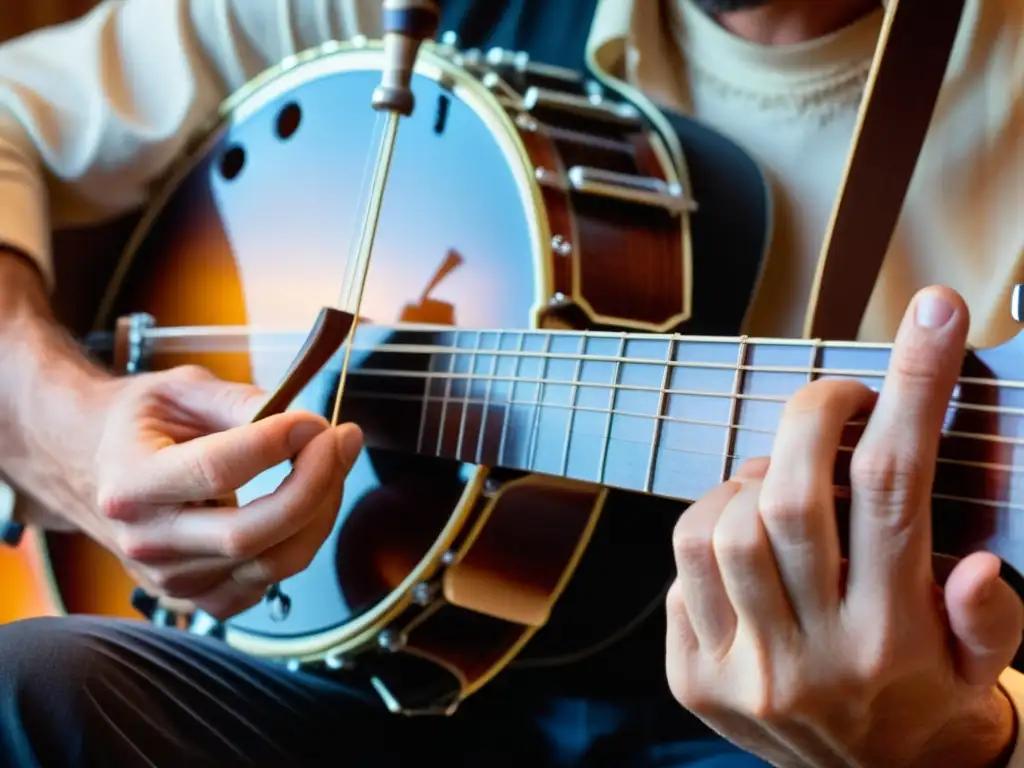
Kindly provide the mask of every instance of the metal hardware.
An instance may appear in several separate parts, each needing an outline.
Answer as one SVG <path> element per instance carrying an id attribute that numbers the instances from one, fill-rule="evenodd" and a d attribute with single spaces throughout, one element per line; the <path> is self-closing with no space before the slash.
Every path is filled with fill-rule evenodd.
<path id="1" fill-rule="evenodd" d="M 458 49 L 460 42 L 457 32 L 453 30 L 447 30 L 439 37 L 440 47 L 451 51 L 455 51 Z"/>
<path id="2" fill-rule="evenodd" d="M 567 303 L 567 298 L 564 294 L 560 292 L 556 292 L 552 297 L 550 301 L 550 305 L 555 306 L 559 306 L 563 305 Z"/>
<path id="3" fill-rule="evenodd" d="M 621 173 L 585 166 L 573 166 L 565 176 L 546 168 L 538 167 L 534 174 L 540 184 L 565 192 L 570 191 L 585 194 L 611 198 L 630 203 L 661 208 L 675 215 L 685 212 L 695 212 L 699 206 L 685 195 L 681 186 L 652 177 Z"/>
<path id="4" fill-rule="evenodd" d="M 602 85 L 599 81 L 592 79 L 588 79 L 584 84 L 584 89 L 588 97 L 592 100 L 603 100 L 605 91 Z"/>
<path id="5" fill-rule="evenodd" d="M 324 661 L 325 666 L 332 671 L 349 670 L 354 668 L 355 664 L 352 660 L 345 656 L 340 651 L 336 650 L 330 652 L 325 656 Z"/>
<path id="6" fill-rule="evenodd" d="M 282 591 L 279 584 L 275 584 L 267 589 L 264 598 L 264 602 L 267 608 L 272 621 L 277 622 L 285 621 L 290 613 L 292 602 L 290 597 Z"/>
<path id="7" fill-rule="evenodd" d="M 495 46 L 486 53 L 486 61 L 493 66 L 500 67 L 509 67 L 519 73 L 527 74 L 572 84 L 578 83 L 581 79 L 581 75 L 576 71 L 568 68 L 531 61 L 528 51 L 509 51 Z"/>
<path id="8" fill-rule="evenodd" d="M 406 641 L 404 634 L 396 630 L 390 629 L 385 629 L 380 632 L 377 637 L 377 642 L 379 647 L 384 650 L 392 653 L 400 651 L 405 647 Z"/>
<path id="9" fill-rule="evenodd" d="M 189 632 L 196 635 L 212 637 L 223 640 L 225 636 L 225 631 L 223 623 L 215 617 L 201 610 L 196 610 L 192 617 L 192 620 L 189 626 Z"/>
<path id="10" fill-rule="evenodd" d="M 515 121 L 516 125 L 521 129 L 529 132 L 533 132 L 537 131 L 539 124 L 537 120 L 531 116 L 525 113 L 521 113 L 516 116 Z"/>
<path id="11" fill-rule="evenodd" d="M 487 72 L 482 79 L 482 84 L 495 94 L 504 107 L 518 110 L 522 109 L 522 99 L 517 91 L 516 91 L 497 74 L 493 72 Z"/>
<path id="12" fill-rule="evenodd" d="M 421 582 L 413 587 L 411 594 L 412 599 L 414 603 L 422 607 L 430 605 L 433 601 L 440 590 L 440 584 L 436 582 L 432 583 L 428 582 Z"/>
<path id="13" fill-rule="evenodd" d="M 539 165 L 535 170 L 535 177 L 540 184 L 546 186 L 558 189 L 562 191 L 567 191 L 567 187 L 561 175 L 557 172 Z"/>
<path id="14" fill-rule="evenodd" d="M 128 375 L 140 372 L 145 358 L 145 339 L 146 331 L 154 327 L 156 323 L 154 316 L 145 313 L 133 313 L 119 319 L 116 326 L 113 354 L 114 369 Z"/>
<path id="15" fill-rule="evenodd" d="M 693 212 L 697 209 L 695 202 L 685 196 L 682 187 L 675 183 L 670 184 L 658 178 L 620 173 L 592 167 L 576 166 L 569 170 L 568 179 L 574 190 L 586 194 L 593 194 L 654 207 L 661 207 L 674 213 Z"/>
<path id="16" fill-rule="evenodd" d="M 140 587 L 135 587 L 131 593 L 130 602 L 134 609 L 156 626 L 171 628 L 177 626 L 177 613 L 163 606 L 158 598 L 150 594 Z"/>
<path id="17" fill-rule="evenodd" d="M 444 565 L 451 565 L 455 563 L 457 559 L 457 553 L 453 550 L 447 550 L 443 555 L 441 559 Z"/>
<path id="18" fill-rule="evenodd" d="M 552 250 L 557 254 L 564 257 L 570 256 L 573 251 L 573 246 L 566 238 L 559 234 L 553 236 L 551 243 Z"/>
<path id="19" fill-rule="evenodd" d="M 302 664 L 300 660 L 293 658 L 289 658 L 285 663 L 286 668 L 289 672 L 296 673 L 300 672 L 302 668 Z"/>
<path id="20" fill-rule="evenodd" d="M 0 481 L 0 539 L 5 544 L 12 547 L 17 547 L 23 538 L 25 527 L 15 519 L 17 496 L 13 489 L 6 483 Z"/>
<path id="21" fill-rule="evenodd" d="M 1024 284 L 1016 284 L 1013 289 L 1011 299 L 1011 315 L 1014 320 L 1019 323 L 1024 322 Z"/>
<path id="22" fill-rule="evenodd" d="M 599 97 L 587 98 L 532 86 L 526 92 L 523 99 L 524 107 L 531 112 L 539 108 L 554 109 L 605 122 L 631 128 L 639 128 L 642 124 L 639 111 L 629 103 L 608 102 Z"/>
<path id="23" fill-rule="evenodd" d="M 385 705 L 392 714 L 399 714 L 409 716 L 436 716 L 440 715 L 449 716 L 457 711 L 460 701 L 457 693 L 450 694 L 447 702 L 443 697 L 436 705 L 412 709 L 404 707 L 391 692 L 383 681 L 375 676 L 370 678 L 371 684 L 377 692 Z"/>

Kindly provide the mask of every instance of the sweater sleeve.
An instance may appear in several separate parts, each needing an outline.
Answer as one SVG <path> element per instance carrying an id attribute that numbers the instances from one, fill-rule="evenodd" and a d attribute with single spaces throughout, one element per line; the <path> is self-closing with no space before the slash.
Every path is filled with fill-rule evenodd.
<path id="1" fill-rule="evenodd" d="M 0 244 L 22 251 L 35 260 L 51 287 L 54 279 L 49 237 L 52 229 L 96 223 L 144 205 L 151 184 L 170 166 L 195 130 L 227 95 L 264 69 L 301 50 L 334 39 L 380 35 L 380 0 L 106 0 L 84 17 L 0 44 Z"/>

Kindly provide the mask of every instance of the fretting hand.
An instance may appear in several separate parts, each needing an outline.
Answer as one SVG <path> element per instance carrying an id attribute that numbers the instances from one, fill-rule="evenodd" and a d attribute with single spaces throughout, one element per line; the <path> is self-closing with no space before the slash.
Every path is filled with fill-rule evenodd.
<path id="1" fill-rule="evenodd" d="M 930 499 L 943 420 L 962 362 L 969 316 L 961 298 L 947 289 L 930 289 L 917 295 L 899 330 L 887 378 L 879 396 L 853 380 L 821 380 L 801 389 L 786 406 L 770 459 L 749 462 L 682 515 L 673 539 L 679 575 L 668 596 L 667 675 L 674 696 L 719 733 L 777 766 L 913 766 L 975 768 L 994 766 L 1014 738 L 1014 712 L 996 683 L 1022 638 L 1022 604 L 999 576 L 1000 560 L 982 552 L 960 561 L 940 591 L 933 575 Z M 849 568 L 841 557 L 833 496 L 833 471 L 845 422 L 870 411 L 870 418 L 852 458 Z"/>
<path id="2" fill-rule="evenodd" d="M 331 428 L 324 418 L 304 411 L 291 411 L 250 424 L 266 396 L 254 387 L 224 382 L 194 366 L 103 382 L 91 399 L 95 429 L 59 460 L 67 474 L 62 497 L 80 504 L 73 522 L 117 555 L 141 585 L 159 596 L 189 603 L 219 618 L 229 617 L 259 602 L 267 586 L 305 569 L 330 532 L 339 509 L 344 481 L 361 448 L 362 434 L 353 424 Z M 233 493 L 261 472 L 292 459 L 293 470 L 274 492 L 238 508 Z"/>

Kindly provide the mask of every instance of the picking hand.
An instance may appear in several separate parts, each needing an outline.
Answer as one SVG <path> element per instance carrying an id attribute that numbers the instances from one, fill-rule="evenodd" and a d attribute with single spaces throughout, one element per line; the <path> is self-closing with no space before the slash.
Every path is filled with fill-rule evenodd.
<path id="1" fill-rule="evenodd" d="M 778 766 L 954 766 L 961 768 L 991 767 L 1011 742 L 1015 715 L 996 683 L 1021 641 L 1022 607 L 1014 592 L 999 577 L 1000 560 L 982 552 L 962 560 L 939 591 L 932 565 L 931 496 L 943 420 L 962 362 L 969 317 L 962 300 L 950 290 L 930 289 L 917 295 L 900 328 L 885 385 L 878 397 L 859 382 L 824 379 L 801 389 L 786 406 L 770 459 L 751 462 L 683 513 L 673 537 L 679 575 L 668 596 L 667 675 L 675 698 L 728 739 Z M 845 579 L 835 516 L 833 474 L 844 424 L 870 409 L 869 422 L 852 456 L 849 564 Z"/>
<path id="2" fill-rule="evenodd" d="M 118 556 L 140 584 L 159 596 L 186 601 L 218 618 L 227 618 L 259 602 L 267 586 L 304 570 L 331 531 L 339 509 L 344 481 L 361 448 L 362 434 L 353 424 L 332 428 L 321 416 L 294 410 L 250 424 L 265 395 L 254 387 L 223 382 L 197 367 L 184 367 L 110 382 L 104 421 L 93 446 L 85 443 L 73 477 L 74 494 L 91 512 L 77 515 L 79 526 Z M 262 472 L 292 459 L 293 470 L 275 491 L 240 508 L 234 504 L 234 492 Z M 227 506 L 208 503 L 228 498 Z"/>

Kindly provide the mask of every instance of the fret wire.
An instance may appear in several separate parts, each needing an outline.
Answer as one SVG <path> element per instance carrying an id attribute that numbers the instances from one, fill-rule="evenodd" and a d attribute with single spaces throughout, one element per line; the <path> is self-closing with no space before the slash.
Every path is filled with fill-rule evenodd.
<path id="1" fill-rule="evenodd" d="M 745 336 L 740 338 L 737 356 L 737 365 L 733 380 L 732 398 L 730 403 L 723 455 L 721 482 L 725 482 L 730 477 L 733 468 L 731 455 L 733 451 L 736 437 L 736 419 L 739 408 L 739 397 L 742 393 L 745 382 L 745 376 L 740 369 L 746 364 L 748 346 Z"/>
<path id="2" fill-rule="evenodd" d="M 789 396 L 761 395 L 746 393 L 735 396 L 730 392 L 668 389 L 666 395 L 696 398 L 736 399 L 743 401 L 783 404 L 787 402 Z M 1024 408 L 1009 406 L 992 406 L 960 400 L 953 397 L 948 403 L 960 410 L 967 410 L 994 414 L 1024 416 Z M 349 377 L 362 376 L 413 378 L 427 375 L 436 380 L 447 375 L 442 372 L 436 372 L 431 374 L 413 373 L 404 370 L 366 369 L 357 369 L 349 372 Z M 659 387 L 634 385 L 614 384 L 616 390 L 660 393 Z M 541 379 L 533 379 L 511 376 L 495 376 L 492 380 L 525 383 L 540 383 Z M 607 383 L 580 381 L 576 386 L 601 388 L 613 386 Z M 762 369 L 748 367 L 743 369 L 732 368 L 734 373 L 758 372 Z M 461 374 L 451 374 L 455 378 L 459 378 Z M 477 380 L 486 380 L 482 374 Z M 802 368 L 800 372 L 807 373 Z"/>
<path id="3" fill-rule="evenodd" d="M 660 444 L 664 411 L 666 400 L 666 391 L 670 384 L 672 368 L 669 364 L 674 358 L 677 343 L 673 340 L 669 340 L 661 388 L 659 396 L 648 462 L 643 491 L 649 493 L 653 485 L 653 481 Z"/>
<path id="4" fill-rule="evenodd" d="M 244 345 L 234 349 L 204 348 L 200 351 L 251 353 L 257 351 L 274 351 L 291 352 L 304 341 L 309 332 L 253 328 L 249 326 L 194 326 L 182 328 L 170 327 L 156 328 L 143 334 L 148 351 L 163 353 L 180 353 L 195 351 L 190 347 L 180 345 L 190 340 L 209 341 L 223 340 Z M 643 334 L 644 340 L 670 338 L 686 343 L 717 345 L 738 343 L 734 337 L 669 334 Z M 851 351 L 866 350 L 891 352 L 893 344 L 816 340 L 815 344 L 825 348 Z M 819 375 L 840 375 L 884 378 L 887 371 L 868 369 L 817 369 L 812 372 Z M 961 377 L 958 383 L 1013 388 L 1024 388 L 1024 380 L 997 380 L 975 377 Z M 748 339 L 748 344 L 778 346 L 808 346 L 811 342 L 800 339 L 757 337 Z M 753 366 L 752 371 L 803 374 L 809 373 L 804 368 Z M 352 351 L 378 352 L 397 351 L 396 347 L 408 347 L 416 345 L 384 344 L 356 348 Z M 672 363 L 677 367 L 710 368 L 731 368 L 728 364 L 679 362 Z M 437 333 L 435 328 L 426 329 L 404 324 L 395 328 L 407 333 Z M 276 344 L 252 344 L 253 340 L 265 336 L 274 339 L 294 339 L 294 343 L 282 341 Z M 113 334 L 98 333 L 95 345 L 96 349 L 108 349 L 111 341 L 103 341 Z M 421 353 L 443 353 L 449 350 L 424 344 L 422 350 L 404 349 Z M 593 338 L 619 337 L 616 332 L 590 332 Z M 558 331 L 543 331 L 549 334 L 565 334 Z M 500 355 L 511 354 L 501 350 Z M 595 357 L 591 359 L 614 361 Z M 654 360 L 634 362 L 660 362 Z"/>
<path id="5" fill-rule="evenodd" d="M 425 436 L 426 418 L 430 401 L 429 393 L 429 389 L 432 379 L 428 372 L 432 371 L 436 354 L 431 354 L 428 359 L 427 372 L 429 374 L 424 376 L 423 404 L 421 410 L 420 420 L 417 443 L 417 453 L 424 453 L 423 441 Z M 362 370 L 349 372 L 352 373 L 364 374 Z"/>
<path id="6" fill-rule="evenodd" d="M 583 360 L 582 356 L 587 346 L 587 333 L 585 329 L 580 335 L 580 340 L 578 353 L 580 357 L 575 363 L 571 392 L 565 439 L 562 455 L 561 475 L 565 476 L 567 472 L 571 438 L 576 410 L 575 409 Z"/>
<path id="7" fill-rule="evenodd" d="M 812 383 L 815 379 L 815 370 L 820 363 L 821 345 L 819 339 L 813 339 L 810 354 L 810 366 L 807 373 L 807 380 L 808 384 Z"/>
<path id="8" fill-rule="evenodd" d="M 478 441 L 476 455 L 476 463 L 482 463 L 482 447 L 484 443 L 484 435 L 488 420 L 490 399 L 492 388 L 493 378 L 496 374 L 497 370 L 497 362 L 499 358 L 496 354 L 492 359 L 489 376 L 485 388 L 485 394 L 482 411 L 480 431 L 478 437 Z M 500 349 L 504 331 L 498 330 L 495 345 L 496 349 Z"/>
<path id="9" fill-rule="evenodd" d="M 514 393 L 515 383 L 518 378 L 520 368 L 523 357 L 522 354 L 524 348 L 526 331 L 521 331 L 518 335 L 518 340 L 516 350 L 519 354 L 516 360 L 515 368 L 509 390 L 508 405 L 505 416 L 503 420 L 501 435 L 499 439 L 499 445 L 498 464 L 503 465 L 505 460 L 504 457 L 509 423 L 514 417 L 514 406 L 511 404 L 514 400 Z"/>
<path id="10" fill-rule="evenodd" d="M 873 378 L 885 380 L 888 371 L 881 370 L 846 368 L 825 368 L 821 367 L 810 370 L 803 366 L 744 365 L 738 368 L 742 373 L 753 373 L 834 376 Z M 964 376 L 957 378 L 957 384 L 991 387 L 998 389 L 1024 389 L 1024 381 Z M 672 361 L 670 367 L 697 370 L 720 370 L 735 372 L 738 367 L 734 364 L 720 363 L 701 363 L 686 361 Z M 663 365 L 663 361 L 656 359 L 625 359 L 614 356 L 587 355 L 584 361 L 613 363 L 620 362 L 628 362 L 638 364 Z M 445 352 L 445 349 L 425 345 L 416 348 L 399 350 L 403 354 L 428 354 Z M 542 353 L 502 351 L 501 356 L 538 357 L 546 357 Z M 399 345 L 380 345 L 373 347 L 366 347 L 365 352 L 400 352 L 391 348 Z M 546 356 L 562 360 L 574 360 L 576 355 L 560 354 L 552 354 Z"/>
<path id="11" fill-rule="evenodd" d="M 612 380 L 609 387 L 609 411 L 606 423 L 596 482 L 603 483 L 606 469 L 607 456 L 610 446 L 611 428 L 615 405 L 615 401 L 620 371 L 620 362 L 625 350 L 627 336 L 623 332 L 620 336 L 618 351 L 614 365 Z"/>
<path id="12" fill-rule="evenodd" d="M 469 369 L 469 376 L 467 377 L 465 390 L 463 398 L 462 413 L 460 420 L 459 431 L 456 449 L 455 458 L 461 461 L 464 441 L 465 427 L 468 412 L 478 350 L 482 341 L 482 332 L 478 330 L 475 333 L 474 348 L 470 358 Z"/>
<path id="13" fill-rule="evenodd" d="M 682 418 L 668 415 L 653 417 L 649 414 L 615 409 L 582 406 L 576 405 L 573 410 L 597 414 L 641 418 L 657 418 L 668 423 L 725 429 L 728 425 L 724 423 Z M 945 438 L 956 438 L 1000 443 L 1006 445 L 1024 445 L 1024 439 L 1010 438 L 999 435 L 960 432 L 944 429 L 941 435 Z M 368 400 L 418 402 L 417 395 L 379 394 L 355 391 L 346 395 L 352 398 L 359 398 Z M 945 459 L 946 463 L 1017 472 L 1024 472 L 1024 466 L 1018 469 L 1013 466 L 974 461 Z M 773 436 L 777 434 L 776 430 L 746 426 L 741 423 L 733 427 L 738 432 Z M 853 427 L 866 427 L 867 422 L 863 420 L 849 420 L 846 425 Z M 562 404 L 549 404 L 548 407 L 568 410 L 570 406 Z M 511 401 L 512 404 L 530 406 L 533 401 Z M 720 457 L 722 452 L 706 453 L 706 455 Z M 431 399 L 436 402 L 442 400 L 439 396 Z"/>
<path id="14" fill-rule="evenodd" d="M 441 406 L 441 413 L 439 418 L 438 433 L 436 448 L 436 454 L 439 458 L 442 454 L 443 440 L 446 431 L 447 415 L 447 408 L 450 396 L 452 382 L 454 378 L 452 375 L 454 372 L 455 361 L 458 353 L 456 352 L 450 356 L 448 371 L 448 377 L 445 383 L 444 394 Z M 458 331 L 453 331 L 453 333 L 458 333 Z"/>
<path id="15" fill-rule="evenodd" d="M 541 383 L 537 386 L 536 400 L 537 400 L 532 419 L 527 449 L 527 463 L 524 469 L 533 470 L 536 454 L 540 420 L 546 384 L 545 380 L 547 373 L 549 360 L 547 356 L 551 343 L 552 337 L 549 333 L 545 338 L 544 352 L 545 356 L 540 377 Z"/>

